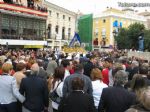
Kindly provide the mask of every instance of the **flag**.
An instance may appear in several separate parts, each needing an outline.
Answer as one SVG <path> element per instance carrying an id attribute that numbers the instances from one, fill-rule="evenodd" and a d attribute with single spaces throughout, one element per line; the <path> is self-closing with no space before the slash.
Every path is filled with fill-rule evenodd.
<path id="1" fill-rule="evenodd" d="M 79 42 L 81 46 L 81 41 L 80 37 L 78 33 L 75 33 L 75 34 L 70 43 L 69 42 L 69 47 L 72 47 L 73 46 L 75 42 Z"/>

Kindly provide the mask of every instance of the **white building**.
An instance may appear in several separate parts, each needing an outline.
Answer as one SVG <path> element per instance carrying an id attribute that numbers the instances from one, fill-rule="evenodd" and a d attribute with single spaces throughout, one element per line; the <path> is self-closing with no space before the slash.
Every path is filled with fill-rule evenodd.
<path id="1" fill-rule="evenodd" d="M 73 12 L 56 5 L 48 2 L 46 1 L 45 0 L 44 4 L 48 9 L 47 27 L 47 40 L 48 44 L 47 46 L 53 49 L 57 49 L 56 48 L 60 50 L 62 46 L 66 43 L 69 43 L 72 38 L 73 38 L 75 31 L 76 22 L 77 14 Z"/>

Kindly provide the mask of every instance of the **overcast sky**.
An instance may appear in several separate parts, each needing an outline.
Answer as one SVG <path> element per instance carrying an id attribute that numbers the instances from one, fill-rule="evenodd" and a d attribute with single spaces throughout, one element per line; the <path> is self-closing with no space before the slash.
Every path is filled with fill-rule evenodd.
<path id="1" fill-rule="evenodd" d="M 123 2 L 130 3 L 148 3 L 150 4 L 150 0 L 45 0 L 50 2 L 52 3 L 60 6 L 72 11 L 77 12 L 79 10 L 83 13 L 87 14 L 90 13 L 94 13 L 96 14 L 101 12 L 105 10 L 107 6 L 108 7 L 118 8 L 122 9 L 122 8 L 118 6 L 118 2 L 125 3 Z M 140 12 L 145 10 L 145 9 L 150 11 L 150 6 L 149 7 L 139 8 L 140 7 L 134 9 L 141 11 Z"/>

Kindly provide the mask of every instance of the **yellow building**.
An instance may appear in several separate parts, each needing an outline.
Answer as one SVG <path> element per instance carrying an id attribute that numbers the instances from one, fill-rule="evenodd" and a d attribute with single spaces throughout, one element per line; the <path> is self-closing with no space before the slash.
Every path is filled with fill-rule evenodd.
<path id="1" fill-rule="evenodd" d="M 97 45 L 102 46 L 108 47 L 110 46 L 114 46 L 115 42 L 114 41 L 114 34 L 116 34 L 118 33 L 118 29 L 122 27 L 126 28 L 131 24 L 135 23 L 136 22 L 140 23 L 145 24 L 146 21 L 144 17 L 142 16 L 137 15 L 135 11 L 134 13 L 134 10 L 130 9 L 118 10 L 119 9 L 109 8 L 105 11 L 101 13 L 103 14 L 95 15 L 94 14 L 93 21 L 93 41 L 97 38 L 98 38 L 98 42 L 99 44 Z"/>

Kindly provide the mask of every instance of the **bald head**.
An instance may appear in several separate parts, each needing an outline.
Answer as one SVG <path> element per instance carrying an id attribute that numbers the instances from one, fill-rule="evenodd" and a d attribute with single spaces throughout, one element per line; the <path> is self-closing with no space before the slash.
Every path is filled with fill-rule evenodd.
<path id="1" fill-rule="evenodd" d="M 39 71 L 39 68 L 38 63 L 34 63 L 31 67 L 31 75 L 37 75 Z"/>

